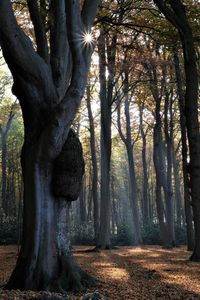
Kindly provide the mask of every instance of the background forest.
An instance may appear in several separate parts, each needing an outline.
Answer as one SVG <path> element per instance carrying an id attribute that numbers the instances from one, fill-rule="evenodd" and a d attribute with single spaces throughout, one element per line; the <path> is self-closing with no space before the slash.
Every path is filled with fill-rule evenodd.
<path id="1" fill-rule="evenodd" d="M 80 198 L 68 205 L 68 220 L 73 244 L 98 245 L 99 239 L 104 247 L 111 247 L 117 245 L 159 244 L 169 248 L 187 243 L 189 251 L 193 249 L 193 218 L 191 206 L 187 133 L 185 125 L 184 112 L 185 75 L 182 48 L 178 33 L 160 12 L 152 1 L 104 1 L 100 6 L 92 38 L 88 34 L 86 42 L 95 46 L 86 92 L 73 126 L 82 143 L 85 162 L 85 171 Z M 0 141 L 1 161 L 0 244 L 20 244 L 21 239 L 23 186 L 20 163 L 20 153 L 23 142 L 23 123 L 19 104 L 10 91 L 12 84 L 12 79 L 2 56 L 0 62 Z M 198 60 L 197 64 L 199 73 L 200 61 L 200 4 L 198 0 L 185 0 L 188 18 L 192 31 Z M 19 21 L 26 32 L 31 34 L 33 29 L 24 1 L 16 2 L 15 6 Z"/>

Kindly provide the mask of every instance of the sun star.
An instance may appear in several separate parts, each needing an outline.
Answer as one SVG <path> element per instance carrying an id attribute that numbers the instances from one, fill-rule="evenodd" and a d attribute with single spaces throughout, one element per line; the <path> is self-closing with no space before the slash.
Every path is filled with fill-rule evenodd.
<path id="1" fill-rule="evenodd" d="M 94 41 L 93 36 L 90 32 L 87 32 L 83 33 L 83 43 L 86 47 L 86 45 L 90 45 L 91 46 Z"/>

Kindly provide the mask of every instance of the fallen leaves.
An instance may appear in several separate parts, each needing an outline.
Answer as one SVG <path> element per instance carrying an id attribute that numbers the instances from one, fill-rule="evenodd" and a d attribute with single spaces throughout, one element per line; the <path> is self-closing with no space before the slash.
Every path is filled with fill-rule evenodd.
<path id="1" fill-rule="evenodd" d="M 188 259 L 189 255 L 184 247 L 176 248 L 172 250 L 165 250 L 158 246 L 130 247 L 123 247 L 113 250 L 107 250 L 99 252 L 84 252 L 85 247 L 75 247 L 75 255 L 81 267 L 98 279 L 98 292 L 109 299 L 124 300 L 139 299 L 137 300 L 171 299 L 184 300 L 191 299 L 200 299 L 200 287 L 199 280 L 200 278 L 199 263 L 189 262 Z M 7 281 L 14 266 L 17 256 L 17 246 L 0 246 L 0 285 L 3 286 Z M 10 291 L 0 290 L 0 300 L 31 300 L 47 295 L 49 293 L 28 291 L 24 292 L 18 290 L 14 291 Z M 72 300 L 81 299 L 81 294 L 69 294 L 64 296 L 66 300 Z M 52 294 L 58 299 L 64 295 L 58 294 Z M 87 293 L 94 293 L 94 289 L 88 289 Z"/>

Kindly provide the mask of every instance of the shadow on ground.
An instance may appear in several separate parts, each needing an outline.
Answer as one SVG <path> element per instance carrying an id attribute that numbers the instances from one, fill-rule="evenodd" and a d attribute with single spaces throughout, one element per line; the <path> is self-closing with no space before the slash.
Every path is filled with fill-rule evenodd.
<path id="1" fill-rule="evenodd" d="M 196 299 L 200 300 L 200 264 L 188 261 L 189 254 L 184 247 L 178 248 L 171 250 L 166 250 L 156 246 L 132 247 L 120 247 L 114 250 L 108 250 L 97 252 L 85 252 L 86 247 L 81 246 L 75 248 L 74 254 L 79 263 L 87 272 L 96 277 L 99 283 L 96 289 L 108 299 L 115 300 L 148 300 L 161 299 L 192 300 Z M 8 279 L 16 262 L 17 254 L 17 246 L 0 246 L 0 286 L 4 285 Z M 0 300 L 29 300 L 36 296 L 35 292 L 5 291 L 0 290 Z M 74 295 L 70 294 L 65 298 L 72 300 L 80 299 L 81 294 Z M 94 292 L 94 289 L 88 289 L 87 293 Z"/>

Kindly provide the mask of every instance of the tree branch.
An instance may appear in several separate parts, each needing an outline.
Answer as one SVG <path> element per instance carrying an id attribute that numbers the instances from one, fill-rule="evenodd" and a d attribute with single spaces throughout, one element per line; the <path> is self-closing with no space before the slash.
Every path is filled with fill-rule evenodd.
<path id="1" fill-rule="evenodd" d="M 66 139 L 70 127 L 78 109 L 85 89 L 92 51 L 85 51 L 86 47 L 81 42 L 81 37 L 83 38 L 84 29 L 84 25 L 82 21 L 81 13 L 80 8 L 80 0 L 65 0 L 65 7 L 67 18 L 67 33 L 72 60 L 72 64 L 71 81 L 65 95 L 62 100 L 57 106 L 53 113 L 50 124 L 44 134 L 46 140 L 50 141 L 50 146 L 48 155 L 51 157 L 55 157 L 60 151 L 62 147 L 63 143 Z M 94 18 L 95 16 L 96 10 L 94 13 Z"/>
<path id="2" fill-rule="evenodd" d="M 69 43 L 72 55 L 73 65 L 72 75 L 71 82 L 71 89 L 72 85 L 76 88 L 76 92 L 79 92 L 81 97 L 83 96 L 86 83 L 88 70 L 93 49 L 90 45 L 84 45 L 84 24 L 81 15 L 80 6 L 80 2 L 77 0 L 65 0 L 67 12 L 68 12 L 67 27 L 68 31 Z M 88 8 L 88 15 L 90 15 L 90 25 L 92 22 L 92 17 L 95 18 L 96 10 L 91 13 L 91 8 L 97 8 L 97 5 L 93 6 L 94 5 L 86 5 L 84 9 L 85 13 Z M 87 2 L 90 3 L 91 1 Z M 93 1 L 96 2 L 98 1 Z"/>
<path id="3" fill-rule="evenodd" d="M 9 66 L 9 67 L 13 73 L 15 67 L 18 69 L 18 73 L 21 73 L 22 77 L 26 72 L 26 76 L 30 76 L 35 80 L 41 80 L 41 74 L 43 73 L 41 69 L 46 68 L 45 64 L 43 60 L 35 51 L 30 40 L 19 26 L 16 21 L 12 8 L 11 2 L 8 0 L 0 0 L 0 40 L 5 59 Z"/>
<path id="4" fill-rule="evenodd" d="M 35 35 L 37 47 L 37 52 L 48 64 L 49 59 L 48 55 L 48 51 L 47 40 L 44 26 L 42 18 L 38 7 L 38 3 L 37 0 L 27 0 L 27 2 L 31 19 L 32 22 L 34 26 Z"/>
<path id="5" fill-rule="evenodd" d="M 169 22 L 173 24 L 179 31 L 182 31 L 182 23 L 180 22 L 179 15 L 177 15 L 177 10 L 174 11 L 174 4 L 173 6 L 172 2 L 177 2 L 175 1 L 170 1 L 170 4 L 173 9 L 173 10 L 169 8 L 166 4 L 166 1 L 162 0 L 154 0 L 154 2 L 160 10 L 165 16 Z"/>
<path id="6" fill-rule="evenodd" d="M 68 87 L 71 74 L 71 56 L 70 52 L 68 39 L 67 35 L 66 16 L 65 0 L 52 0 L 51 5 L 51 20 L 52 18 L 51 27 L 50 46 L 51 50 L 50 57 L 54 82 L 59 94 L 59 98 L 62 99 Z"/>
<path id="7" fill-rule="evenodd" d="M 124 143 L 125 145 L 127 142 L 127 140 L 125 136 L 122 131 L 121 124 L 121 110 L 120 105 L 119 103 L 117 110 L 117 119 L 118 131 L 121 139 Z"/>
<path id="8" fill-rule="evenodd" d="M 81 14 L 84 26 L 87 32 L 88 31 L 91 29 L 91 28 L 93 24 L 96 14 L 97 8 L 99 4 L 99 0 L 85 0 L 83 5 Z"/>

